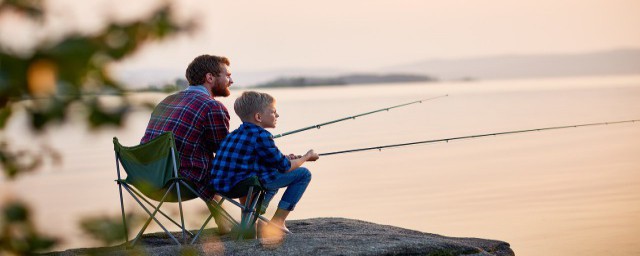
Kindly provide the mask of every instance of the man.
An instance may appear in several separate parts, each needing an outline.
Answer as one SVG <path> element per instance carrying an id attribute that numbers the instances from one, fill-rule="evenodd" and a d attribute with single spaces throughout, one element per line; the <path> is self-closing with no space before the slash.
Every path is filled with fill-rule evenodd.
<path id="1" fill-rule="evenodd" d="M 214 193 L 209 187 L 211 165 L 214 155 L 220 144 L 229 132 L 229 121 L 230 117 L 228 111 L 222 103 L 218 101 L 213 97 L 226 97 L 230 95 L 229 87 L 233 84 L 229 68 L 230 62 L 226 57 L 203 55 L 195 58 L 189 65 L 186 71 L 186 77 L 190 86 L 184 90 L 168 96 L 156 106 L 152 114 L 141 143 L 147 142 L 165 132 L 171 131 L 174 135 L 176 147 L 180 157 L 180 175 L 191 181 L 202 196 L 207 200 L 214 200 Z M 214 214 L 220 233 L 229 232 L 229 224 L 224 221 Z"/>

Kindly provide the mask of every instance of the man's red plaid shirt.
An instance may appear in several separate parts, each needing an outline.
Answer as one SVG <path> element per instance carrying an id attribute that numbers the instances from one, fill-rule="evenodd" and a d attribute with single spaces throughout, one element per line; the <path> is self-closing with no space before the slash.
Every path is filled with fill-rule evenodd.
<path id="1" fill-rule="evenodd" d="M 201 86 L 191 86 L 187 89 L 169 96 L 157 105 L 152 114 L 141 143 L 144 143 L 167 131 L 173 132 L 177 149 L 180 156 L 180 175 L 188 179 L 196 185 L 199 192 L 206 199 L 212 199 L 213 191 L 209 189 L 210 169 L 214 155 L 220 144 L 229 132 L 229 121 L 230 117 L 228 111 L 223 104 L 209 96 L 208 92 L 202 90 Z"/>

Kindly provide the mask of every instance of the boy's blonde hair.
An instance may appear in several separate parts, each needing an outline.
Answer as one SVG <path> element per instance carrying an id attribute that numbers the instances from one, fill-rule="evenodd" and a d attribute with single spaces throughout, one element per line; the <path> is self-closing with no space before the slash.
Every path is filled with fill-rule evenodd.
<path id="1" fill-rule="evenodd" d="M 266 93 L 262 93 L 253 91 L 247 91 L 242 93 L 242 95 L 235 100 L 234 105 L 234 111 L 240 118 L 244 122 L 251 121 L 254 114 L 261 112 L 274 102 L 275 102 L 275 98 L 270 95 Z"/>

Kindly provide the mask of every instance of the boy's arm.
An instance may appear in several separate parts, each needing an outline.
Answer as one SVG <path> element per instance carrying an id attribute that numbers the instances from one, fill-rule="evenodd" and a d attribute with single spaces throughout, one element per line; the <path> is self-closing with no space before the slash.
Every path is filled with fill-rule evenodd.
<path id="1" fill-rule="evenodd" d="M 316 161 L 320 156 L 312 150 L 310 150 L 304 155 L 299 158 L 284 155 L 276 146 L 270 133 L 265 132 L 258 136 L 255 142 L 256 152 L 263 162 L 272 167 L 278 169 L 279 172 L 284 173 L 291 171 L 300 167 L 305 161 Z"/>
<path id="2" fill-rule="evenodd" d="M 319 159 L 319 155 L 312 150 L 309 150 L 306 154 L 299 158 L 294 159 L 290 159 L 291 165 L 290 169 L 287 172 L 291 171 L 300 167 L 307 161 L 315 161 Z"/>
<path id="3" fill-rule="evenodd" d="M 273 139 L 269 133 L 265 131 L 265 132 L 259 134 L 254 142 L 255 152 L 259 158 L 260 164 L 263 164 L 270 168 L 274 168 L 278 170 L 278 172 L 283 173 L 287 172 L 291 168 L 291 163 L 289 158 L 283 154 L 281 152 L 274 143 Z"/>

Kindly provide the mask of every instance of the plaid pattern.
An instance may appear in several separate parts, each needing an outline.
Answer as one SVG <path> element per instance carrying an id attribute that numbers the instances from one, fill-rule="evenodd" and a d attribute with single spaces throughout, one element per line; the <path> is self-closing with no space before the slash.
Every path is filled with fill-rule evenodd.
<path id="1" fill-rule="evenodd" d="M 252 176 L 257 176 L 262 183 L 268 183 L 274 180 L 279 172 L 283 173 L 289 170 L 291 163 L 281 151 L 275 145 L 272 135 L 263 128 L 251 123 L 245 122 L 239 128 L 232 132 L 225 138 L 220 147 L 213 162 L 213 168 L 211 171 L 211 184 L 216 191 L 224 192 L 228 192 L 239 182 Z"/>
<path id="2" fill-rule="evenodd" d="M 176 145 L 180 158 L 179 174 L 192 182 L 207 201 L 213 198 L 214 192 L 208 187 L 211 164 L 216 150 L 229 131 L 229 121 L 230 117 L 228 111 L 223 104 L 209 96 L 207 92 L 196 90 L 190 88 L 169 96 L 157 105 L 152 114 L 141 143 L 147 142 L 165 132 L 172 131 L 174 135 Z"/>

